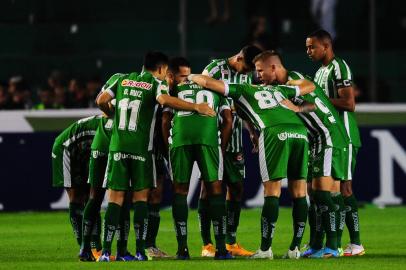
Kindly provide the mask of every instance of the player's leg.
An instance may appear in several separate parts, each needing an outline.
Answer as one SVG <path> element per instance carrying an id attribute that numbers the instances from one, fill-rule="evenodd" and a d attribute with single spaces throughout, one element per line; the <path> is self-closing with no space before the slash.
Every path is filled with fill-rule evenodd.
<path id="1" fill-rule="evenodd" d="M 210 205 L 209 202 L 207 192 L 204 181 L 200 180 L 200 194 L 198 204 L 198 213 L 200 232 L 203 243 L 201 254 L 202 257 L 214 257 L 216 251 L 211 238 L 211 220 L 209 212 Z"/>
<path id="2" fill-rule="evenodd" d="M 266 129 L 262 131 L 259 137 L 259 158 L 260 172 L 264 187 L 264 203 L 261 214 L 261 243 L 260 248 L 250 258 L 264 258 L 273 259 L 272 244 L 276 222 L 279 215 L 279 199 L 281 191 L 281 179 L 287 177 L 287 167 L 289 155 L 288 149 L 286 146 L 286 140 L 282 141 L 277 138 L 278 132 L 283 132 L 283 131 L 275 128 L 276 130 Z"/>
<path id="3" fill-rule="evenodd" d="M 349 231 L 350 237 L 350 243 L 344 252 L 344 256 L 360 256 L 365 254 L 365 250 L 361 243 L 360 236 L 360 230 L 358 210 L 358 203 L 353 193 L 352 186 L 352 177 L 355 170 L 357 153 L 358 153 L 358 148 L 356 148 L 351 145 L 348 160 L 350 163 L 347 168 L 349 174 L 346 181 L 341 181 L 341 191 L 343 195 L 346 212 L 345 222 Z"/>
<path id="4" fill-rule="evenodd" d="M 296 259 L 300 259 L 300 246 L 303 236 L 307 220 L 308 208 L 306 197 L 306 180 L 308 173 L 308 158 L 309 148 L 306 133 L 307 132 L 305 128 L 297 128 L 291 131 L 303 135 L 301 138 L 293 138 L 287 140 L 287 148 L 289 149 L 288 170 L 287 177 L 288 175 L 288 183 L 289 191 L 293 201 L 292 215 L 293 225 L 293 237 L 288 251 L 284 258 Z"/>
<path id="5" fill-rule="evenodd" d="M 156 187 L 156 177 L 155 158 L 153 154 L 148 153 L 139 156 L 144 157 L 144 161 L 135 159 L 130 161 L 130 170 L 131 188 L 133 192 L 133 200 L 132 198 L 134 213 L 133 223 L 136 239 L 136 255 L 135 253 L 136 260 L 141 261 L 150 260 L 151 258 L 146 255 L 145 245 L 148 227 L 148 206 L 147 202 L 150 189 Z"/>
<path id="6" fill-rule="evenodd" d="M 81 260 L 93 260 L 93 256 L 96 260 L 101 254 L 101 242 L 100 238 L 101 230 L 100 208 L 105 194 L 105 189 L 102 187 L 104 180 L 107 164 L 107 153 L 102 154 L 97 151 L 92 151 L 89 163 L 89 173 L 88 182 L 90 185 L 90 192 L 89 199 L 86 204 L 83 215 L 83 223 L 82 228 L 83 232 L 83 236 L 80 255 L 79 256 Z"/>
<path id="7" fill-rule="evenodd" d="M 127 247 L 128 245 L 128 240 L 130 229 L 130 211 L 132 203 L 131 197 L 132 193 L 130 192 L 126 192 L 122 207 L 121 208 L 118 228 L 117 231 L 117 248 L 116 261 L 130 261 L 134 260 L 134 256 L 130 254 Z"/>
<path id="8" fill-rule="evenodd" d="M 174 194 L 172 205 L 172 214 L 176 233 L 176 237 L 178 245 L 177 254 L 177 259 L 183 260 L 190 259 L 187 242 L 187 225 L 188 213 L 187 196 L 189 188 L 190 178 L 191 177 L 194 160 L 193 150 L 192 146 L 179 146 L 181 147 L 171 148 L 169 153 L 170 159 L 170 167 L 173 184 Z"/>
<path id="9" fill-rule="evenodd" d="M 82 242 L 82 230 L 83 212 L 85 203 L 88 197 L 88 187 L 85 185 L 76 185 L 73 187 L 66 187 L 65 189 L 68 195 L 69 199 L 69 216 L 71 225 L 77 242 L 80 246 Z"/>
<path id="10" fill-rule="evenodd" d="M 111 248 L 115 233 L 119 225 L 121 209 L 125 197 L 125 193 L 129 188 L 129 170 L 127 160 L 123 159 L 124 153 L 118 152 L 110 152 L 108 157 L 107 176 L 103 185 L 107 187 L 108 191 L 108 203 L 104 219 L 103 228 L 104 233 L 103 235 L 102 254 L 98 261 L 110 261 Z"/>
<path id="11" fill-rule="evenodd" d="M 156 244 L 156 240 L 159 229 L 160 223 L 160 207 L 162 199 L 163 194 L 164 180 L 167 175 L 167 171 L 165 163 L 163 156 L 161 156 L 156 158 L 156 168 L 157 176 L 156 187 L 150 190 L 148 198 L 148 228 L 147 232 L 146 245 L 148 256 L 153 257 L 169 257 L 168 254 L 159 249 Z"/>
<path id="12" fill-rule="evenodd" d="M 215 259 L 229 259 L 233 257 L 227 252 L 225 244 L 226 224 L 225 200 L 222 193 L 223 164 L 223 158 L 221 148 L 203 145 L 195 145 L 196 155 L 198 165 L 201 172 L 201 177 L 205 183 L 209 204 L 209 214 L 213 224 L 213 228 L 216 245 L 216 250 Z"/>
<path id="13" fill-rule="evenodd" d="M 337 246 L 340 256 L 343 256 L 343 251 L 341 241 L 341 239 L 345 223 L 345 214 L 346 216 L 344 201 L 342 194 L 340 190 L 340 180 L 334 179 L 335 180 L 333 185 L 332 192 L 331 191 L 332 198 L 336 208 L 336 220 L 337 242 Z"/>
<path id="14" fill-rule="evenodd" d="M 226 240 L 226 249 L 234 256 L 249 256 L 253 255 L 253 252 L 244 249 L 236 240 L 237 230 L 239 224 L 243 191 L 243 180 L 245 176 L 244 158 L 242 153 L 236 153 L 226 152 L 224 156 L 224 173 L 223 182 L 225 182 L 227 187 L 226 200 L 227 227 Z"/>

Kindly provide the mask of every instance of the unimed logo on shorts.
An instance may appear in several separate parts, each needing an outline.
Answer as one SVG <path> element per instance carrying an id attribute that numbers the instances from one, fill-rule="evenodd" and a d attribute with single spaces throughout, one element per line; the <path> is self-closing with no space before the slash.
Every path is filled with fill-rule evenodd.
<path id="1" fill-rule="evenodd" d="M 119 161 L 121 159 L 128 159 L 137 160 L 145 162 L 145 158 L 144 157 L 130 154 L 122 153 L 118 152 L 120 153 L 114 153 L 113 158 L 115 161 Z"/>
<path id="2" fill-rule="evenodd" d="M 279 140 L 283 141 L 287 139 L 287 138 L 304 139 L 307 141 L 307 136 L 303 135 L 304 134 L 295 133 L 285 132 L 281 132 L 283 133 L 279 133 L 278 136 Z"/>

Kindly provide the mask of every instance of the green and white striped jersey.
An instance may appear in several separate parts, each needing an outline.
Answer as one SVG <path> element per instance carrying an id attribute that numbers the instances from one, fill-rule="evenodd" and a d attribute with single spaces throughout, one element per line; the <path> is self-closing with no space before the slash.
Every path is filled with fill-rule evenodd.
<path id="1" fill-rule="evenodd" d="M 252 80 L 252 73 L 245 74 L 236 72 L 229 64 L 227 59 L 214 59 L 210 64 L 205 67 L 204 72 L 208 72 L 208 76 L 218 80 L 222 80 L 228 83 L 235 83 L 240 84 L 247 83 L 251 84 Z M 229 143 L 226 149 L 227 152 L 238 153 L 243 151 L 242 140 L 242 132 L 243 126 L 242 119 L 237 115 L 234 102 L 231 98 L 228 98 L 232 112 L 233 119 L 232 120 L 232 133 L 230 138 Z"/>
<path id="2" fill-rule="evenodd" d="M 61 133 L 55 140 L 54 146 L 55 144 L 59 147 L 63 147 L 69 150 L 83 143 L 87 145 L 86 148 L 89 148 L 96 133 L 100 120 L 103 117 L 100 115 L 98 116 L 93 116 L 81 119 L 72 124 Z M 79 146 L 80 149 L 84 147 Z"/>
<path id="3" fill-rule="evenodd" d="M 300 104 L 306 101 L 316 105 L 316 109 L 314 112 L 306 113 L 300 113 L 298 114 L 301 118 L 306 126 L 312 138 L 312 141 L 316 143 L 317 147 L 316 152 L 319 152 L 322 148 L 324 146 L 339 148 L 343 148 L 347 147 L 350 141 L 345 129 L 344 125 L 339 114 L 322 89 L 316 83 L 316 89 L 312 92 L 303 96 L 296 97 L 291 100 L 296 104 Z M 288 71 L 288 80 L 305 79 L 305 76 L 296 71 Z"/>
<path id="4" fill-rule="evenodd" d="M 111 139 L 109 147 L 109 151 L 118 151 L 130 153 L 145 154 L 153 149 L 153 139 L 157 109 L 159 105 L 156 99 L 162 94 L 168 94 L 168 88 L 165 82 L 159 80 L 146 70 L 140 73 L 120 74 L 116 74 L 111 77 L 104 86 L 102 91 L 107 91 L 111 96 L 116 98 L 116 104 Z"/>
<path id="5" fill-rule="evenodd" d="M 314 76 L 314 81 L 322 88 L 326 95 L 330 98 L 338 98 L 338 89 L 351 86 L 353 83 L 353 76 L 351 71 L 347 63 L 340 58 L 336 57 L 326 66 L 321 66 Z M 353 112 L 344 111 L 338 110 L 341 117 L 344 123 L 347 133 L 350 138 L 351 144 L 356 147 L 360 147 L 361 143 L 360 136 L 357 123 Z"/>

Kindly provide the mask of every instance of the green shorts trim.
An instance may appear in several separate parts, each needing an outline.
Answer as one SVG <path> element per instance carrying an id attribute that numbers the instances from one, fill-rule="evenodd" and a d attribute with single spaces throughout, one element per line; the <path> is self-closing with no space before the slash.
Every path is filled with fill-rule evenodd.
<path id="1" fill-rule="evenodd" d="M 347 170 L 345 161 L 342 157 L 348 155 L 348 149 L 344 148 L 324 147 L 322 146 L 316 154 L 312 158 L 312 169 L 311 173 L 314 178 L 318 178 L 323 177 L 330 176 L 336 180 L 343 180 L 347 175 Z"/>
<path id="2" fill-rule="evenodd" d="M 92 150 L 90 159 L 89 164 L 89 171 L 88 182 L 92 188 L 101 188 L 103 187 L 103 183 L 106 176 L 106 172 L 108 157 L 108 153 L 96 150 Z"/>
<path id="3" fill-rule="evenodd" d="M 197 164 L 201 173 L 201 179 L 208 182 L 213 182 L 217 180 L 222 180 L 223 176 L 223 158 L 221 148 L 206 145 L 202 145 L 187 145 L 171 148 L 169 155 L 170 159 L 169 162 L 172 181 L 176 183 L 189 183 L 192 172 L 194 162 L 197 162 Z"/>
<path id="4" fill-rule="evenodd" d="M 307 131 L 305 127 L 300 125 L 291 124 L 287 125 L 279 125 L 262 130 L 259 139 L 259 162 L 262 181 L 275 180 L 280 180 L 284 178 L 291 180 L 306 179 L 308 170 L 308 144 Z"/>
<path id="5" fill-rule="evenodd" d="M 245 177 L 245 173 L 244 156 L 242 152 L 225 152 L 224 157 L 224 170 L 223 181 L 227 182 L 228 183 L 235 183 L 243 181 Z"/>
<path id="6" fill-rule="evenodd" d="M 356 165 L 356 161 L 359 150 L 359 147 L 355 147 L 351 144 L 349 144 L 348 148 L 348 152 L 344 154 L 343 155 L 342 157 L 346 165 L 346 173 L 347 171 L 346 177 L 342 180 L 345 181 L 352 180 L 354 172 L 355 172 Z"/>
<path id="7" fill-rule="evenodd" d="M 104 180 L 103 187 L 106 188 L 119 191 L 137 191 L 151 188 L 156 186 L 156 179 L 155 160 L 154 155 L 150 152 L 143 154 L 130 153 L 114 151 L 109 152 L 107 167 L 107 176 Z"/>

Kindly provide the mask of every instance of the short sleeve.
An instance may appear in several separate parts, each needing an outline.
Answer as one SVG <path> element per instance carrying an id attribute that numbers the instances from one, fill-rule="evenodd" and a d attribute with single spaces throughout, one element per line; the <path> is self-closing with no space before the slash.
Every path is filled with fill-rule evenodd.
<path id="1" fill-rule="evenodd" d="M 229 84 L 225 82 L 224 81 L 225 87 L 225 91 L 224 95 L 234 99 L 238 99 L 242 94 L 246 86 L 247 85 L 241 84 Z"/>
<path id="2" fill-rule="evenodd" d="M 157 100 L 159 96 L 163 94 L 169 95 L 169 89 L 166 81 L 160 81 L 156 89 L 156 93 L 155 96 Z"/>
<path id="3" fill-rule="evenodd" d="M 117 88 L 119 80 L 126 74 L 118 73 L 117 73 L 110 77 L 110 78 L 104 85 L 102 88 L 100 93 L 104 92 L 108 92 L 110 95 L 110 96 L 114 98 L 116 95 Z"/>
<path id="4" fill-rule="evenodd" d="M 221 74 L 220 67 L 217 61 L 212 61 L 211 63 L 204 68 L 203 73 L 204 73 L 208 74 L 206 75 L 215 79 L 221 79 Z"/>
<path id="5" fill-rule="evenodd" d="M 222 96 L 220 98 L 219 109 L 219 113 L 220 113 L 224 110 L 231 110 L 231 106 L 230 103 L 227 98 L 226 98 Z"/>
<path id="6" fill-rule="evenodd" d="M 292 98 L 300 96 L 300 89 L 298 86 L 294 86 L 278 85 L 277 87 L 277 91 L 281 92 L 287 99 L 292 99 Z"/>
<path id="7" fill-rule="evenodd" d="M 342 88 L 348 87 L 352 86 L 353 82 L 353 78 L 352 73 L 347 63 L 343 60 L 334 60 L 333 63 L 334 68 L 333 75 L 333 80 L 334 84 L 337 89 Z"/>

